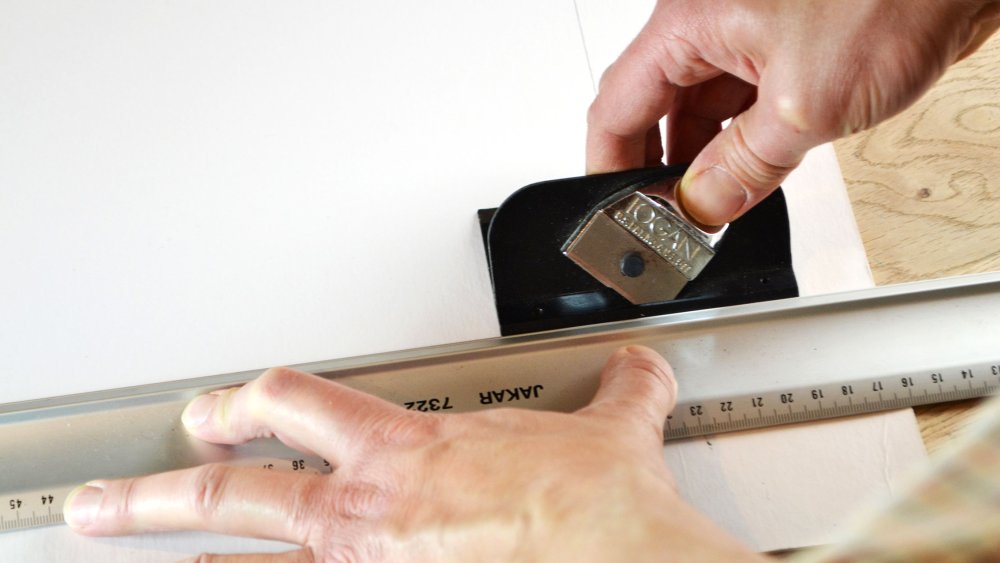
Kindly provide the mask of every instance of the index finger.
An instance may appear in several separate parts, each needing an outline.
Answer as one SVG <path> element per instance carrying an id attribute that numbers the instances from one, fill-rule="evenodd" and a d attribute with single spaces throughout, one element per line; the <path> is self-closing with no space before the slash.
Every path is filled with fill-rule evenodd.
<path id="1" fill-rule="evenodd" d="M 687 46 L 677 46 L 649 32 L 648 25 L 602 76 L 597 96 L 589 108 L 586 150 L 587 174 L 609 172 L 647 166 L 647 135 L 670 110 L 677 92 L 677 86 L 700 82 L 721 74 L 721 71 L 689 53 Z"/>
<path id="2" fill-rule="evenodd" d="M 386 444 L 418 440 L 432 430 L 434 418 L 423 413 L 412 412 L 382 399 L 316 376 L 286 368 L 272 368 L 255 380 L 241 387 L 201 396 L 190 403 L 182 417 L 187 430 L 200 439 L 215 443 L 240 444 L 257 438 L 275 436 L 292 448 L 321 455 L 335 466 L 341 466 L 360 456 L 370 448 Z"/>

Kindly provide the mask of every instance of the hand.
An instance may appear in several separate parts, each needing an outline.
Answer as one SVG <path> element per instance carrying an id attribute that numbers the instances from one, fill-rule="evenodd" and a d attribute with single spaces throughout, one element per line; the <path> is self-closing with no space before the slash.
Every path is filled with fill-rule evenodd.
<path id="1" fill-rule="evenodd" d="M 694 161 L 679 186 L 678 202 L 687 215 L 704 226 L 716 226 L 734 220 L 772 192 L 812 147 L 875 125 L 914 103 L 951 64 L 974 51 L 1000 26 L 1000 2 L 979 0 L 860 0 L 855 2 L 734 0 L 660 0 L 644 29 L 604 75 L 588 116 L 587 164 L 590 174 L 657 165 L 664 154 L 657 120 L 668 115 L 666 143 L 669 163 Z M 721 122 L 734 117 L 729 127 L 721 131 Z"/>
<path id="2" fill-rule="evenodd" d="M 662 457 L 662 428 L 675 400 L 676 384 L 668 364 L 650 349 L 629 346 L 613 354 L 604 369 L 599 390 L 590 405 L 573 414 L 504 409 L 453 415 L 415 412 L 317 377 L 287 369 L 272 369 L 248 385 L 197 397 L 182 416 L 186 429 L 197 437 L 214 443 L 235 444 L 273 435 L 298 450 L 323 456 L 337 468 L 331 475 L 309 475 L 215 465 L 132 479 L 91 482 L 66 499 L 67 524 L 80 533 L 99 536 L 166 530 L 200 530 L 281 540 L 301 545 L 304 549 L 275 557 L 283 561 L 480 560 L 638 561 L 671 558 L 690 560 L 748 560 L 756 557 L 679 499 Z"/>

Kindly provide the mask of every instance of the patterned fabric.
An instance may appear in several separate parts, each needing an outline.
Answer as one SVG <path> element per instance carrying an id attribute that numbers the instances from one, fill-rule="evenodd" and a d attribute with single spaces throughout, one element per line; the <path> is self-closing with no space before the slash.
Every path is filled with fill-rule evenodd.
<path id="1" fill-rule="evenodd" d="M 1000 396 L 981 405 L 981 417 L 956 444 L 895 499 L 862 517 L 845 537 L 838 544 L 799 553 L 792 561 L 816 563 L 823 562 L 905 562 L 1000 561 Z"/>

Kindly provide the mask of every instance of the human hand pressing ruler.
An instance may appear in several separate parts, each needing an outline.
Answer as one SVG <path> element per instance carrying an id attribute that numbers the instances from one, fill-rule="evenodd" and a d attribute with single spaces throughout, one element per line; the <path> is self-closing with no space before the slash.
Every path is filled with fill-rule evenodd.
<path id="1" fill-rule="evenodd" d="M 821 296 L 806 297 L 674 314 L 608 324 L 293 366 L 418 411 L 454 413 L 501 407 L 571 411 L 587 404 L 595 392 L 601 367 L 616 347 L 637 343 L 657 350 L 672 363 L 679 385 L 678 404 L 664 426 L 666 440 L 843 416 L 990 395 L 1000 386 L 1000 272 Z M 133 476 L 215 462 L 247 464 L 278 470 L 318 472 L 332 471 L 324 460 L 304 456 L 270 439 L 235 447 L 206 444 L 187 435 L 179 419 L 186 402 L 201 393 L 243 383 L 261 374 L 253 371 L 0 405 L 0 531 L 59 523 L 66 494 L 74 486 L 96 478 Z"/>

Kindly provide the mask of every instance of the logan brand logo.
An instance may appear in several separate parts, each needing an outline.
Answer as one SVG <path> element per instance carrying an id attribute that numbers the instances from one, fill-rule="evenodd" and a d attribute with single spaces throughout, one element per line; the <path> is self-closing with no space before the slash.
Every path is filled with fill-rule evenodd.
<path id="1" fill-rule="evenodd" d="M 627 229 L 680 271 L 685 274 L 691 274 L 695 267 L 694 262 L 703 254 L 704 248 L 687 233 L 677 220 L 662 213 L 639 197 L 633 197 L 625 208 L 617 210 L 614 214 L 614 220 Z"/>

